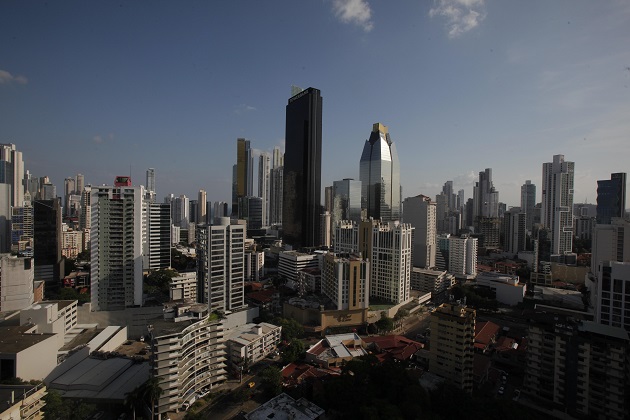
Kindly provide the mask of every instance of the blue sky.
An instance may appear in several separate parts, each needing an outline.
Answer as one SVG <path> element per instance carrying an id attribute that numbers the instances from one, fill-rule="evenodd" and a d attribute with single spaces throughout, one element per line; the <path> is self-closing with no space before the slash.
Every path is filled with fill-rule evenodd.
<path id="1" fill-rule="evenodd" d="M 158 196 L 186 194 L 194 199 L 199 188 L 207 189 L 209 200 L 231 200 L 231 170 L 236 158 L 236 137 L 247 137 L 258 151 L 284 145 L 285 108 L 292 84 L 320 89 L 324 98 L 322 187 L 345 177 L 358 178 L 360 153 L 375 121 L 387 125 L 400 154 L 403 197 L 421 193 L 434 196 L 449 179 L 470 198 L 476 173 L 491 166 L 501 201 L 518 206 L 521 185 L 529 178 L 537 185 L 540 200 L 542 163 L 559 154 L 576 163 L 575 202 L 596 200 L 596 180 L 609 178 L 611 172 L 630 172 L 630 1 L 561 1 L 447 0 L 425 1 L 345 0 L 281 1 L 117 1 L 73 1 L 5 1 L 0 3 L 0 143 L 15 143 L 24 154 L 25 166 L 36 176 L 49 175 L 61 193 L 65 177 L 83 172 L 87 184 L 111 183 L 115 175 L 131 173 L 135 183 L 144 183 L 145 168 L 155 167 Z"/>

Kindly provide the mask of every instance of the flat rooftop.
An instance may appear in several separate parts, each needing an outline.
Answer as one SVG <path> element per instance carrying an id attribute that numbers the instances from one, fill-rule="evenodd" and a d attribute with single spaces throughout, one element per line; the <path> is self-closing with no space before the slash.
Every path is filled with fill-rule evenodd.
<path id="1" fill-rule="evenodd" d="M 41 333 L 31 333 L 27 332 L 34 326 L 29 324 L 21 326 L 5 327 L 0 327 L 0 353 L 6 353 L 13 354 L 18 353 L 32 346 L 55 336 L 57 334 Z"/>
<path id="2" fill-rule="evenodd" d="M 280 420 L 313 420 L 318 418 L 324 414 L 325 410 L 304 398 L 300 398 L 299 400 L 295 400 L 287 394 L 282 393 L 262 405 L 243 417 L 249 420 L 265 420 L 269 419 Z"/>

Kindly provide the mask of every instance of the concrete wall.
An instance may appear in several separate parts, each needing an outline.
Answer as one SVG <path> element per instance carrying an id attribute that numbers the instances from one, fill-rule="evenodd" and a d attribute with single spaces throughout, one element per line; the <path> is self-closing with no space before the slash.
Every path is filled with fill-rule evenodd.
<path id="1" fill-rule="evenodd" d="M 60 334 L 56 334 L 18 353 L 16 359 L 16 376 L 24 380 L 42 380 L 48 376 L 57 365 L 57 351 L 63 344 L 63 338 Z"/>
<path id="2" fill-rule="evenodd" d="M 105 344 L 103 344 L 99 350 L 104 352 L 109 351 L 113 351 L 127 341 L 127 327 L 117 327 L 120 329 L 114 333 Z"/>

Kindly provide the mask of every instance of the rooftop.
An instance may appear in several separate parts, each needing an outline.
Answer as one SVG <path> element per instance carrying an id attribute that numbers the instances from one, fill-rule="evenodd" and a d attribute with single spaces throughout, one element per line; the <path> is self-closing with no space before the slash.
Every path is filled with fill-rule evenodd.
<path id="1" fill-rule="evenodd" d="M 318 418 L 324 414 L 325 410 L 304 398 L 300 398 L 299 400 L 295 400 L 287 394 L 282 393 L 262 405 L 243 417 L 249 420 L 269 419 L 280 420 L 313 420 Z"/>
<path id="2" fill-rule="evenodd" d="M 0 353 L 7 353 L 11 354 L 18 353 L 30 347 L 57 335 L 50 333 L 31 333 L 33 326 L 32 324 L 27 324 L 22 326 L 6 327 L 0 327 Z"/>
<path id="3" fill-rule="evenodd" d="M 234 341 L 244 345 L 247 345 L 274 330 L 275 329 L 282 328 L 265 322 L 257 324 L 251 323 L 240 326 L 229 331 L 229 333 L 225 335 L 225 339 Z M 261 327 L 261 335 L 258 334 L 258 327 Z"/>
<path id="4" fill-rule="evenodd" d="M 588 332 L 607 336 L 612 337 L 623 340 L 629 340 L 629 336 L 627 331 L 625 329 L 608 325 L 600 324 L 590 321 L 583 321 L 578 327 L 578 331 Z"/>

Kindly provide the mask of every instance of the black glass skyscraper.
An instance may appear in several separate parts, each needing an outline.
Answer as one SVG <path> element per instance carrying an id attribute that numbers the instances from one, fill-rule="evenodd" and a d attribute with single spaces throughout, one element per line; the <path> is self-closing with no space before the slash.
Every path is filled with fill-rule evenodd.
<path id="1" fill-rule="evenodd" d="M 283 191 L 283 220 L 284 242 L 295 249 L 320 246 L 321 179 L 322 112 L 322 98 L 319 90 L 311 87 L 291 97 L 286 108 L 286 122 Z"/>
<path id="2" fill-rule="evenodd" d="M 626 173 L 613 173 L 610 180 L 597 180 L 597 197 L 596 220 L 598 224 L 610 224 L 613 217 L 624 217 L 626 198 Z"/>

